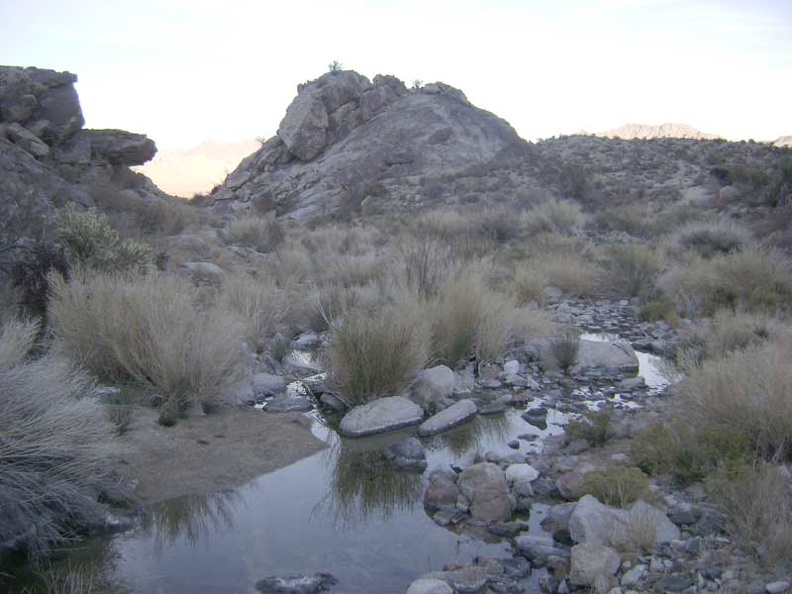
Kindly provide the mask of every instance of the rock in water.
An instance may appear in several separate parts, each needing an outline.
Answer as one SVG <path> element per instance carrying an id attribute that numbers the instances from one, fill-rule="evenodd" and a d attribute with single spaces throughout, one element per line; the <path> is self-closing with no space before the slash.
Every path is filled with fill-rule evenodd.
<path id="1" fill-rule="evenodd" d="M 485 462 L 475 464 L 460 474 L 457 483 L 460 492 L 470 503 L 470 510 L 473 520 L 488 523 L 505 521 L 509 519 L 513 510 L 504 473 L 496 464 Z"/>
<path id="2" fill-rule="evenodd" d="M 330 574 L 324 573 L 318 573 L 312 576 L 299 575 L 281 576 L 270 576 L 266 577 L 255 584 L 256 589 L 264 594 L 317 594 L 336 584 L 338 580 Z"/>
<path id="3" fill-rule="evenodd" d="M 339 428 L 339 434 L 348 437 L 357 437 L 381 433 L 420 423 L 423 417 L 423 412 L 422 408 L 405 397 L 395 396 L 380 399 L 365 405 L 358 406 L 349 411 L 342 419 Z"/>
<path id="4" fill-rule="evenodd" d="M 471 400 L 462 400 L 458 402 L 434 415 L 422 423 L 419 428 L 418 432 L 421 437 L 426 437 L 440 433 L 466 422 L 476 415 L 478 409 L 475 403 Z"/>

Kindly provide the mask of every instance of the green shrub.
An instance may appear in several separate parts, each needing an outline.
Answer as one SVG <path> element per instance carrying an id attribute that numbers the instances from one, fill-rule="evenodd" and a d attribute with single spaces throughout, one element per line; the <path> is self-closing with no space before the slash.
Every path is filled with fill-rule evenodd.
<path id="1" fill-rule="evenodd" d="M 588 413 L 578 419 L 574 419 L 570 420 L 565 429 L 567 440 L 583 439 L 597 446 L 602 446 L 613 438 L 614 434 L 612 426 L 612 416 L 611 411 L 605 410 Z"/>
<path id="2" fill-rule="evenodd" d="M 93 390 L 93 384 L 87 375 L 54 353 L 29 361 L 26 356 L 37 332 L 35 325 L 16 322 L 0 330 L 0 474 L 0 551 L 18 547 L 34 557 L 42 557 L 51 546 L 73 540 L 79 530 L 102 520 L 103 513 L 96 501 L 96 494 L 106 479 L 106 468 L 97 446 L 112 439 L 113 430 Z"/>
<path id="3" fill-rule="evenodd" d="M 639 500 L 649 503 L 657 502 L 661 498 L 650 490 L 650 478 L 636 467 L 613 466 L 606 469 L 586 474 L 580 490 L 580 495 L 591 494 L 604 504 L 624 508 Z"/>
<path id="4" fill-rule="evenodd" d="M 94 210 L 80 211 L 70 205 L 62 210 L 58 227 L 59 237 L 65 244 L 76 264 L 86 267 L 104 271 L 116 271 L 138 269 L 143 270 L 153 265 L 154 258 L 151 249 L 145 243 L 132 239 L 121 239 L 118 232 L 112 227 L 107 216 Z"/>
<path id="5" fill-rule="evenodd" d="M 199 403 L 206 409 L 214 407 L 239 376 L 243 360 L 244 326 L 237 315 L 220 305 L 201 306 L 197 289 L 181 278 L 165 275 L 138 275 L 126 276 L 97 274 L 74 279 L 70 284 L 58 279 L 53 284 L 53 295 L 50 307 L 54 331 L 69 353 L 102 378 L 119 381 L 132 380 L 158 388 L 165 406 L 181 411 L 192 403 Z"/>
<path id="6" fill-rule="evenodd" d="M 385 305 L 373 310 L 350 310 L 331 327 L 332 343 L 328 352 L 328 368 L 343 400 L 351 405 L 361 404 L 383 397 L 396 395 L 403 391 L 415 372 L 424 366 L 427 360 L 428 334 L 423 312 L 417 303 L 403 303 L 394 305 Z"/>
<path id="7" fill-rule="evenodd" d="M 655 322 L 663 320 L 674 326 L 679 325 L 679 320 L 676 309 L 676 303 L 666 295 L 662 294 L 641 306 L 639 313 L 639 317 L 642 321 Z"/>

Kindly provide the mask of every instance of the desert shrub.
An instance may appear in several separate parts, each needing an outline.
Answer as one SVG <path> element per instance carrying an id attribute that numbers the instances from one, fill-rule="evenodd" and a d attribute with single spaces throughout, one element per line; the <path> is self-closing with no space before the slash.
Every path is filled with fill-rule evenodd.
<path id="1" fill-rule="evenodd" d="M 274 334 L 283 329 L 281 326 L 288 315 L 291 307 L 291 300 L 288 292 L 278 287 L 270 280 L 266 278 L 258 278 L 245 274 L 235 274 L 227 276 L 224 280 L 222 290 L 222 298 L 229 309 L 239 314 L 242 319 L 247 323 L 247 334 L 250 344 L 258 352 L 263 352 Z"/>
<path id="2" fill-rule="evenodd" d="M 13 286 L 19 289 L 21 305 L 27 314 L 42 319 L 46 317 L 48 300 L 50 291 L 48 279 L 50 272 L 55 272 L 65 277 L 69 275 L 69 265 L 62 249 L 54 245 L 38 242 L 19 259 L 15 262 L 11 270 L 11 279 Z"/>
<path id="3" fill-rule="evenodd" d="M 766 315 L 719 310 L 712 319 L 706 319 L 681 334 L 677 354 L 677 362 L 684 367 L 695 366 L 707 359 L 722 357 L 730 353 L 761 343 L 772 335 L 773 319 Z"/>
<path id="4" fill-rule="evenodd" d="M 536 255 L 528 260 L 525 265 L 527 269 L 533 271 L 537 278 L 545 279 L 545 285 L 551 285 L 560 289 L 565 293 L 578 296 L 592 296 L 597 288 L 601 272 L 596 264 L 587 259 L 583 255 L 563 250 L 556 252 L 542 252 L 537 249 Z"/>
<path id="5" fill-rule="evenodd" d="M 638 203 L 633 203 L 602 209 L 595 214 L 594 219 L 597 227 L 603 231 L 619 231 L 627 233 L 635 237 L 647 237 L 651 235 L 653 216 L 651 209 L 646 205 Z"/>
<path id="6" fill-rule="evenodd" d="M 62 210 L 58 227 L 59 236 L 66 246 L 75 263 L 79 265 L 105 271 L 140 269 L 144 269 L 153 265 L 153 253 L 145 243 L 132 239 L 121 239 L 119 234 L 111 225 L 107 216 L 94 210 L 80 211 L 70 205 Z"/>
<path id="7" fill-rule="evenodd" d="M 395 243 L 396 259 L 406 287 L 425 297 L 433 296 L 448 277 L 458 272 L 461 266 L 456 257 L 450 245 L 440 238 L 436 238 L 427 233 L 419 233 L 412 235 L 404 235 Z"/>
<path id="8" fill-rule="evenodd" d="M 398 394 L 406 387 L 414 373 L 426 363 L 429 338 L 422 308 L 417 302 L 404 302 L 371 309 L 360 309 L 348 311 L 331 326 L 332 343 L 327 354 L 328 368 L 343 400 L 351 405 L 362 404 L 379 398 Z"/>
<path id="9" fill-rule="evenodd" d="M 679 325 L 679 319 L 677 313 L 677 308 L 675 302 L 666 295 L 662 293 L 642 305 L 639 312 L 639 318 L 643 321 L 654 322 L 663 320 L 674 326 Z"/>
<path id="10" fill-rule="evenodd" d="M 607 410 L 600 410 L 602 411 L 590 412 L 579 418 L 570 420 L 565 429 L 567 440 L 583 439 L 597 446 L 601 446 L 608 442 L 614 435 L 611 411 Z"/>
<path id="11" fill-rule="evenodd" d="M 676 232 L 674 238 L 675 242 L 683 248 L 694 250 L 703 257 L 708 258 L 718 254 L 724 254 L 741 249 L 750 244 L 752 240 L 750 233 L 744 228 L 729 220 L 717 220 L 708 222 L 697 222 L 686 225 Z"/>
<path id="12" fill-rule="evenodd" d="M 572 200 L 559 200 L 553 198 L 534 206 L 522 215 L 521 222 L 525 230 L 532 234 L 544 232 L 566 234 L 577 234 L 581 232 L 585 224 L 586 218 L 579 204 Z"/>
<path id="13" fill-rule="evenodd" d="M 274 212 L 270 212 L 264 215 L 239 218 L 231 221 L 222 233 L 222 237 L 227 243 L 251 248 L 262 253 L 270 252 L 279 246 L 284 241 L 284 232 L 276 218 Z"/>
<path id="14" fill-rule="evenodd" d="M 74 539 L 79 530 L 101 520 L 102 512 L 96 501 L 96 495 L 106 475 L 103 460 L 95 446 L 112 438 L 113 431 L 100 404 L 94 395 L 92 383 L 86 374 L 57 354 L 51 353 L 37 359 L 26 360 L 26 356 L 37 330 L 34 324 L 16 322 L 0 331 L 0 481 L 0 550 L 18 547 L 35 558 L 44 555 L 50 546 Z"/>
<path id="15" fill-rule="evenodd" d="M 586 474 L 580 490 L 580 495 L 591 494 L 604 504 L 624 508 L 639 500 L 650 503 L 660 498 L 650 490 L 650 478 L 639 469 L 634 467 L 613 466 L 603 470 L 590 472 Z"/>
<path id="16" fill-rule="evenodd" d="M 512 213 L 504 209 L 498 209 L 482 212 L 478 220 L 478 229 L 480 234 L 485 238 L 496 243 L 504 243 L 516 239 L 520 233 L 520 225 L 519 218 Z"/>
<path id="17" fill-rule="evenodd" d="M 509 290 L 509 294 L 514 297 L 517 304 L 521 306 L 525 306 L 535 302 L 540 304 L 544 301 L 545 297 L 543 290 L 548 283 L 546 276 L 539 271 L 524 263 L 517 266 L 511 276 L 511 281 Z"/>
<path id="18" fill-rule="evenodd" d="M 432 348 L 435 357 L 453 366 L 461 359 L 474 355 L 481 359 L 493 358 L 501 354 L 509 340 L 518 330 L 521 315 L 519 310 L 510 299 L 487 288 L 481 280 L 471 275 L 445 282 L 431 306 Z"/>
<path id="19" fill-rule="evenodd" d="M 192 403 L 199 403 L 206 410 L 218 404 L 239 375 L 243 360 L 242 341 L 245 329 L 238 316 L 221 305 L 200 306 L 199 290 L 180 277 L 164 275 L 134 275 L 128 276 L 97 274 L 80 276 L 69 283 L 57 279 L 53 284 L 53 295 L 50 306 L 54 332 L 71 355 L 101 377 L 118 381 L 131 379 L 156 388 L 161 395 L 163 409 L 183 411 Z"/>
<path id="20" fill-rule="evenodd" d="M 792 401 L 789 397 L 789 388 L 792 384 L 792 340 L 785 337 L 731 353 L 723 357 L 706 361 L 699 367 L 689 372 L 681 392 L 690 408 L 690 422 L 700 430 L 728 433 L 743 436 L 750 441 L 758 455 L 766 459 L 788 460 L 792 454 Z"/>
<path id="21" fill-rule="evenodd" d="M 741 465 L 735 468 L 721 467 L 706 480 L 709 497 L 722 509 L 726 530 L 759 560 L 767 566 L 772 567 L 778 562 L 792 560 L 792 493 L 788 479 L 778 467 L 763 463 Z"/>
<path id="22" fill-rule="evenodd" d="M 771 311 L 789 308 L 792 303 L 792 274 L 787 260 L 778 251 L 748 248 L 743 250 L 705 260 L 698 258 L 686 264 L 681 264 L 671 269 L 658 280 L 658 284 L 665 293 L 674 299 L 680 312 L 690 317 L 711 316 L 718 310 L 724 308 L 751 311 Z"/>
<path id="23" fill-rule="evenodd" d="M 559 331 L 550 340 L 550 345 L 553 357 L 559 368 L 566 373 L 576 364 L 580 344 L 579 331 L 571 326 L 559 326 Z"/>
<path id="24" fill-rule="evenodd" d="M 752 456 L 750 441 L 742 435 L 723 431 L 697 427 L 690 423 L 683 413 L 668 422 L 661 422 L 653 424 L 636 436 L 632 443 L 632 456 L 643 471 L 656 475 L 671 475 L 684 484 L 700 481 L 721 464 L 730 464 L 741 463 Z"/>
<path id="25" fill-rule="evenodd" d="M 604 271 L 601 281 L 601 289 L 604 294 L 616 297 L 629 297 L 642 295 L 652 287 L 659 273 L 661 265 L 661 258 L 656 250 L 640 244 L 622 246 L 610 246 L 604 250 L 601 265 Z"/>

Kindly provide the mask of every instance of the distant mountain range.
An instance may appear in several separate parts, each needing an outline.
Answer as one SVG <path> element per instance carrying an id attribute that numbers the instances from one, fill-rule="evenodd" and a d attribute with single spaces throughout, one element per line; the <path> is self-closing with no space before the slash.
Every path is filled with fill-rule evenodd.
<path id="1" fill-rule="evenodd" d="M 704 140 L 714 140 L 722 137 L 716 135 L 703 132 L 686 124 L 670 123 L 666 123 L 659 125 L 652 125 L 631 123 L 623 126 L 595 134 L 595 135 L 609 138 L 634 139 L 667 138 L 684 138 Z"/>
<path id="2" fill-rule="evenodd" d="M 209 140 L 189 149 L 160 149 L 153 160 L 135 169 L 155 181 L 156 185 L 169 194 L 188 198 L 198 193 L 207 193 L 216 185 L 222 183 L 228 173 L 236 169 L 242 159 L 260 148 L 260 143 L 254 139 L 232 142 L 224 142 Z"/>

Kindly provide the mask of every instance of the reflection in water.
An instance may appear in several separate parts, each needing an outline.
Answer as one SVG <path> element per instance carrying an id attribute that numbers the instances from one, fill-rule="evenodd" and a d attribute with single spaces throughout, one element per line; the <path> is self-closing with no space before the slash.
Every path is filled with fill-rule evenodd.
<path id="1" fill-rule="evenodd" d="M 505 443 L 510 437 L 511 425 L 505 414 L 497 414 L 484 417 L 475 417 L 469 422 L 450 430 L 432 437 L 428 442 L 428 447 L 433 450 L 446 449 L 454 457 L 459 457 L 472 452 L 485 453 L 483 450 L 491 444 L 501 442 Z"/>
<path id="2" fill-rule="evenodd" d="M 336 458 L 330 482 L 328 494 L 322 502 L 334 516 L 337 524 L 351 525 L 358 521 L 364 521 L 376 516 L 389 519 L 395 512 L 412 510 L 420 501 L 423 487 L 422 475 L 400 471 L 385 455 L 380 443 L 375 447 L 366 447 L 366 442 L 358 443 L 340 439 L 335 441 L 327 454 L 329 459 Z"/>
<path id="3" fill-rule="evenodd" d="M 153 536 L 156 550 L 158 553 L 165 547 L 171 546 L 178 541 L 193 544 L 208 537 L 212 531 L 223 529 L 230 531 L 234 528 L 233 515 L 234 508 L 240 503 L 239 491 L 220 491 L 207 495 L 189 495 L 165 501 L 150 507 L 141 520 L 141 527 L 147 535 Z"/>

